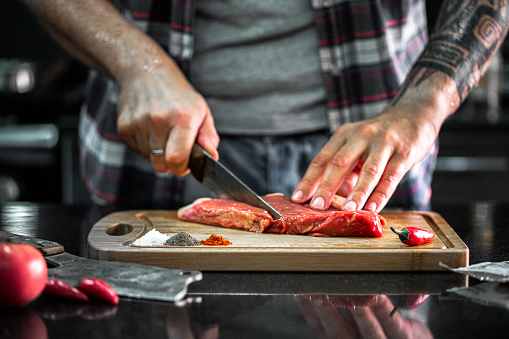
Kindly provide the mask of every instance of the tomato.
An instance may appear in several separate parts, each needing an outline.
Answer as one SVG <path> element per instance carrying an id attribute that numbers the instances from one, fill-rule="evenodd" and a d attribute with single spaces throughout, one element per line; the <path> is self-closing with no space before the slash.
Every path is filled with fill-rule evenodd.
<path id="1" fill-rule="evenodd" d="M 0 304 L 8 306 L 21 306 L 37 298 L 41 293 L 46 285 L 47 277 L 47 267 L 46 262 L 43 256 L 37 249 L 30 245 L 22 244 L 0 243 Z"/>

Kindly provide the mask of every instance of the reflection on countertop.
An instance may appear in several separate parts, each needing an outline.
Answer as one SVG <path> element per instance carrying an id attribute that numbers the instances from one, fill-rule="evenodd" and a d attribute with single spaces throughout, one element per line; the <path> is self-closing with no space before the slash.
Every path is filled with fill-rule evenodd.
<path id="1" fill-rule="evenodd" d="M 182 306 L 166 303 L 122 298 L 118 306 L 111 307 L 97 303 L 83 305 L 42 297 L 24 307 L 13 310 L 0 308 L 0 336 L 23 328 L 29 330 L 32 337 L 45 332 L 49 338 L 71 337 L 76 339 L 93 337 L 116 338 L 176 338 L 185 333 L 190 337 L 225 338 L 322 338 L 327 333 L 340 337 L 378 330 L 390 337 L 396 335 L 385 332 L 393 324 L 396 330 L 405 330 L 403 337 L 412 337 L 413 330 L 437 338 L 454 338 L 503 337 L 509 329 L 509 310 L 488 304 L 482 304 L 445 291 L 455 287 L 479 286 L 480 282 L 449 272 L 204 272 L 202 281 L 191 284 L 188 291 L 189 303 Z M 87 236 L 92 226 L 101 218 L 119 209 L 114 207 L 104 208 L 77 205 L 41 204 L 12 202 L 0 205 L 0 230 L 38 237 L 60 243 L 69 253 L 87 256 Z M 509 218 L 509 203 L 476 201 L 472 203 L 438 203 L 432 209 L 444 217 L 470 249 L 471 263 L 509 260 L 509 229 L 506 225 Z"/>

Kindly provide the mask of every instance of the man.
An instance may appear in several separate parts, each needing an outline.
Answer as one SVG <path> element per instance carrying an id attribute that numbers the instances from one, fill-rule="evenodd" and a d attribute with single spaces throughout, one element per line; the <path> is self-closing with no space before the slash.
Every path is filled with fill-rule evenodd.
<path id="1" fill-rule="evenodd" d="M 192 145 L 197 142 L 244 180 L 259 194 L 277 191 L 290 195 L 298 203 L 309 201 L 314 209 L 327 209 L 335 193 L 346 196 L 343 209 L 380 211 L 390 201 L 391 206 L 413 209 L 426 208 L 429 201 L 432 166 L 436 153 L 435 141 L 445 119 L 455 111 L 479 79 L 507 33 L 507 2 L 445 0 L 434 35 L 428 41 L 424 1 L 391 1 L 305 0 L 288 2 L 268 1 L 204 1 L 122 0 L 113 4 L 105 0 L 70 1 L 62 0 L 24 0 L 58 41 L 74 55 L 95 70 L 89 83 L 89 97 L 83 109 L 80 129 L 84 178 L 97 202 L 154 203 L 178 206 L 203 193 L 189 178 L 187 164 Z"/>

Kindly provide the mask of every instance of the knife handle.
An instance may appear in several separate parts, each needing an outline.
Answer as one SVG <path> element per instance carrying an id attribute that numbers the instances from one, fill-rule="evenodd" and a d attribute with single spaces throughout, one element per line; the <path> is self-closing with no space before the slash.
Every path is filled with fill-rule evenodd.
<path id="1" fill-rule="evenodd" d="M 27 236 L 23 236 L 3 231 L 0 231 L 0 242 L 5 242 L 21 244 L 27 244 L 32 246 L 38 249 L 45 257 L 51 255 L 55 254 L 64 253 L 64 249 L 62 245 L 58 244 L 58 243 Z"/>

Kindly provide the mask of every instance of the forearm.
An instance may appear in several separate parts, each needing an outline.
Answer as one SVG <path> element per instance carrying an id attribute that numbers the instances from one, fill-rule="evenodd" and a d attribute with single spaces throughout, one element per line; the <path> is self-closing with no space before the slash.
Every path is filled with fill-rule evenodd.
<path id="1" fill-rule="evenodd" d="M 412 70 L 392 105 L 396 105 L 405 100 L 415 103 L 420 103 L 433 109 L 434 128 L 439 129 L 444 120 L 450 115 L 454 113 L 461 103 L 465 100 L 472 88 L 476 86 L 493 57 L 497 52 L 507 33 L 509 25 L 509 7 L 506 1 L 497 1 L 493 2 L 478 0 L 451 0 L 444 3 L 428 45 Z"/>
<path id="2" fill-rule="evenodd" d="M 135 72 L 152 71 L 161 66 L 162 61 L 167 66 L 176 67 L 164 51 L 150 38 L 127 21 L 108 0 L 22 0 L 35 15 L 55 39 L 75 57 L 87 65 L 98 70 L 120 82 Z"/>

